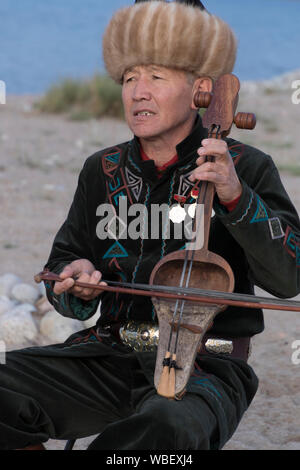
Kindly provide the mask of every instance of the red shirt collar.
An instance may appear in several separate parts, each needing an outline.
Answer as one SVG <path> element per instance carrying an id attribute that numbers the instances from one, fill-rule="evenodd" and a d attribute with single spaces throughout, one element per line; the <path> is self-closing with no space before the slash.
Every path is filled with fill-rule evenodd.
<path id="1" fill-rule="evenodd" d="M 158 176 L 161 177 L 163 172 L 170 166 L 176 163 L 179 159 L 178 155 L 176 154 L 171 160 L 167 162 L 163 165 L 161 166 L 157 166 L 156 164 L 157 173 L 158 171 Z M 151 160 L 145 153 L 142 147 L 141 148 L 141 157 L 143 161 Z"/>

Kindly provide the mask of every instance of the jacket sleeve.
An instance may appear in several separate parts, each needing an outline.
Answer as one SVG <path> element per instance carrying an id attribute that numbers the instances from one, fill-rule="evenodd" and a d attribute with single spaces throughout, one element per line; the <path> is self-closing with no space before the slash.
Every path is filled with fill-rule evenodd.
<path id="1" fill-rule="evenodd" d="M 232 236 L 243 249 L 249 265 L 249 276 L 253 283 L 275 296 L 283 298 L 292 298 L 300 293 L 300 224 L 298 214 L 284 188 L 277 169 L 271 157 L 251 147 L 253 153 L 247 160 L 246 165 L 242 163 L 236 167 L 243 189 L 241 198 L 235 209 L 229 213 L 219 202 L 217 197 L 214 206 L 216 214 L 229 231 Z"/>
<path id="2" fill-rule="evenodd" d="M 92 170 L 91 163 L 92 156 L 86 162 L 80 174 L 77 187 L 73 201 L 66 220 L 56 235 L 48 261 L 44 268 L 58 274 L 62 272 L 65 266 L 76 260 L 83 259 L 87 259 L 94 264 L 93 257 L 89 240 L 89 233 L 87 197 L 87 188 L 89 184 L 89 176 Z M 59 313 L 66 317 L 75 318 L 83 321 L 93 316 L 97 310 L 100 300 L 100 295 L 92 301 L 86 301 L 67 293 L 59 295 L 54 294 L 53 290 L 54 282 L 45 282 L 46 292 L 49 301 Z"/>

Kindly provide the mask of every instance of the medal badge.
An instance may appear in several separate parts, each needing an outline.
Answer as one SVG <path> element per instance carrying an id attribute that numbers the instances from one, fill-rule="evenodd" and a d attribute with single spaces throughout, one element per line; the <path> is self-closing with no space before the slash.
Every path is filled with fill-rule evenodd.
<path id="1" fill-rule="evenodd" d="M 178 195 L 175 195 L 174 197 L 175 201 L 176 199 L 177 205 L 173 206 L 169 213 L 169 217 L 171 221 L 175 224 L 176 223 L 181 223 L 185 220 L 186 216 L 187 215 L 185 210 L 182 206 L 186 201 L 186 197 Z"/>

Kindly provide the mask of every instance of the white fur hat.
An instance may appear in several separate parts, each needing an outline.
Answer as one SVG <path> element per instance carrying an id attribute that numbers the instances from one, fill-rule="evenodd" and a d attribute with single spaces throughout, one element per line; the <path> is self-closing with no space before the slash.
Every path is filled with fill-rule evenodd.
<path id="1" fill-rule="evenodd" d="M 199 76 L 209 76 L 214 80 L 223 74 L 232 72 L 236 60 L 237 42 L 234 34 L 229 26 L 222 20 L 206 11 L 201 3 L 196 0 L 190 1 L 178 1 L 168 2 L 164 0 L 138 0 L 135 5 L 116 11 L 105 32 L 103 40 L 103 58 L 109 75 L 118 83 L 122 83 L 124 72 L 135 65 L 149 65 L 153 64 L 187 71 Z"/>

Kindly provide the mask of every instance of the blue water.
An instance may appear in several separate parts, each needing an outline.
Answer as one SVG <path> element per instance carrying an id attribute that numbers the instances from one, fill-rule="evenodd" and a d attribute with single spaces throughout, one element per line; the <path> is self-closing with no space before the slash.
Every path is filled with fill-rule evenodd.
<path id="1" fill-rule="evenodd" d="M 83 78 L 104 70 L 101 49 L 101 38 L 106 25 L 114 11 L 120 7 L 130 5 L 134 0 L 0 0 L 0 79 L 6 82 L 7 92 L 16 94 L 44 92 L 50 85 L 65 77 Z M 300 0 L 202 0 L 209 10 L 226 20 L 234 29 L 239 41 L 239 53 L 235 72 L 241 80 L 266 79 L 300 67 Z"/>

